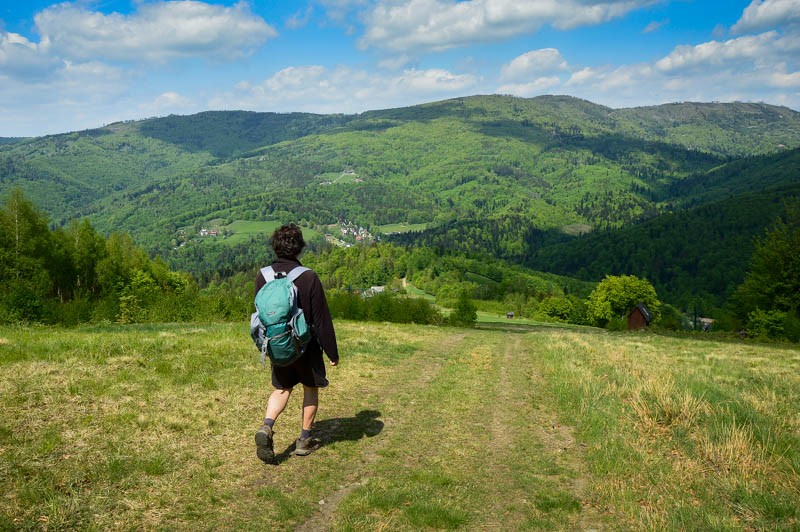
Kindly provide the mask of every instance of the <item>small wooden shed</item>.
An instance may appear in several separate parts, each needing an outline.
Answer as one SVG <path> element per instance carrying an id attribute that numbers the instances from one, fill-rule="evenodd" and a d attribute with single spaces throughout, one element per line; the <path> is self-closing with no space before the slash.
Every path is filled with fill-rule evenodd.
<path id="1" fill-rule="evenodd" d="M 640 303 L 631 310 L 628 319 L 628 330 L 638 330 L 647 327 L 652 320 L 652 315 L 644 303 Z"/>

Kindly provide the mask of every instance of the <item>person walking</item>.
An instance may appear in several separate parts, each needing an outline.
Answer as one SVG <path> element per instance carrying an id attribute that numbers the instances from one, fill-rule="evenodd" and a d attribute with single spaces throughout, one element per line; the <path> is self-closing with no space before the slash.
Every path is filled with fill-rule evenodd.
<path id="1" fill-rule="evenodd" d="M 302 356 L 290 365 L 283 367 L 271 366 L 271 381 L 274 389 L 268 399 L 265 418 L 262 425 L 255 434 L 258 458 L 267 463 L 274 461 L 273 439 L 275 422 L 284 410 L 295 386 L 299 384 L 303 385 L 302 425 L 300 434 L 295 443 L 295 455 L 306 456 L 320 447 L 320 440 L 311 437 L 311 430 L 317 413 L 319 400 L 319 389 L 328 386 L 323 350 L 329 359 L 331 366 L 337 366 L 339 362 L 337 342 L 330 312 L 321 282 L 317 274 L 309 269 L 294 280 L 298 295 L 298 303 L 314 336 Z M 276 229 L 271 238 L 271 245 L 277 258 L 271 265 L 275 272 L 287 274 L 296 267 L 301 265 L 298 258 L 305 245 L 301 229 L 296 224 L 287 224 Z M 267 281 L 259 270 L 255 283 L 256 294 Z"/>

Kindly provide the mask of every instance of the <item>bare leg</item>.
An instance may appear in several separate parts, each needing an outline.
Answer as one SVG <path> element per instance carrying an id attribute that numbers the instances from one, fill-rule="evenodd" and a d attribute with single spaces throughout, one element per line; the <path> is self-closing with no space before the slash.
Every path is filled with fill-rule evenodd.
<path id="1" fill-rule="evenodd" d="M 292 392 L 292 388 L 284 390 L 277 389 L 272 392 L 269 398 L 266 413 L 266 417 L 271 419 L 276 420 L 284 410 Z"/>
<path id="2" fill-rule="evenodd" d="M 318 388 L 314 387 L 309 387 L 304 385 L 303 409 L 302 414 L 302 426 L 303 430 L 310 430 L 314 422 L 318 408 Z"/>
<path id="3" fill-rule="evenodd" d="M 265 422 L 255 434 L 256 452 L 259 459 L 266 463 L 272 463 L 274 459 L 273 440 L 273 431 L 270 425 Z M 274 390 L 269 397 L 266 412 L 266 417 L 275 421 L 284 410 L 292 393 L 292 388 L 284 390 Z"/>

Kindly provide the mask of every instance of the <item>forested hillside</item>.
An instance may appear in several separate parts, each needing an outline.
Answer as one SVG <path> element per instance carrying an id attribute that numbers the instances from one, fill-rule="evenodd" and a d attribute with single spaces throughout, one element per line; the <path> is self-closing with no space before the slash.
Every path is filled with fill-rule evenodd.
<path id="1" fill-rule="evenodd" d="M 699 299 L 707 309 L 721 305 L 742 281 L 757 238 L 785 211 L 785 201 L 800 197 L 800 149 L 776 155 L 741 159 L 704 174 L 691 177 L 673 186 L 674 190 L 687 190 L 686 194 L 675 193 L 663 214 L 650 220 L 613 230 L 603 230 L 576 236 L 553 230 L 548 231 L 525 225 L 523 221 L 510 217 L 501 221 L 458 221 L 422 232 L 411 232 L 391 237 L 395 242 L 468 252 L 482 250 L 541 271 L 550 271 L 596 283 L 606 275 L 633 274 L 650 280 L 667 300 L 684 307 Z"/>
<path id="2" fill-rule="evenodd" d="M 799 183 L 800 112 L 763 104 L 682 103 L 635 109 L 613 109 L 570 97 L 548 96 L 529 99 L 501 96 L 475 96 L 404 108 L 345 115 L 212 112 L 114 124 L 94 130 L 0 143 L 0 195 L 18 187 L 59 227 L 84 216 L 102 233 L 129 232 L 138 244 L 175 265 L 207 276 L 220 269 L 227 275 L 248 268 L 262 256 L 228 229 L 241 221 L 297 221 L 321 234 L 336 233 L 344 220 L 364 229 L 373 239 L 386 238 L 380 226 L 405 224 L 424 229 L 424 233 L 393 237 L 409 244 L 426 243 L 442 248 L 492 256 L 597 281 L 597 276 L 618 271 L 651 275 L 673 297 L 710 294 L 715 301 L 723 300 L 733 279 L 741 276 L 747 245 L 776 215 L 773 201 L 735 201 L 742 194 L 759 197 L 775 186 L 791 187 Z M 661 225 L 658 233 L 671 241 L 657 248 L 663 264 L 654 270 L 629 257 L 619 256 L 607 261 L 595 257 L 583 271 L 569 265 L 595 240 L 564 237 L 595 232 L 640 242 L 631 228 L 648 220 Z M 666 270 L 678 278 L 707 279 L 705 268 L 727 253 L 720 242 L 737 244 L 726 278 L 709 284 L 680 283 L 659 274 Z M 714 209 L 683 213 L 685 209 L 727 201 L 725 223 L 704 223 Z M 724 232 L 724 240 L 685 228 L 686 220 Z M 200 238 L 202 228 L 220 228 L 214 242 Z M 704 244 L 695 248 L 679 244 L 696 236 Z M 688 269 L 683 254 L 689 253 L 697 266 Z M 563 251 L 576 242 L 579 251 Z"/>

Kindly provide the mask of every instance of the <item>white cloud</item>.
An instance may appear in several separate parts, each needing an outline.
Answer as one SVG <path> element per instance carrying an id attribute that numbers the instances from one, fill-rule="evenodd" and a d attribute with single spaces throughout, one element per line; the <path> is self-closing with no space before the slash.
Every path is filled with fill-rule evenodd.
<path id="1" fill-rule="evenodd" d="M 144 78 L 144 65 L 181 59 L 194 58 L 229 61 L 246 55 L 277 33 L 244 2 L 228 7 L 204 2 L 184 0 L 168 1 L 133 1 L 134 12 L 127 15 L 117 13 L 105 14 L 89 9 L 95 2 L 80 0 L 55 4 L 34 15 L 35 33 L 39 35 L 39 42 L 32 42 L 29 37 L 0 30 L 0 106 L 3 110 L 3 125 L 14 130 L 0 132 L 9 135 L 37 134 L 93 127 L 115 120 L 135 118 L 136 109 L 147 109 L 151 115 L 166 110 L 173 112 L 191 108 L 191 102 L 163 87 L 162 95 L 149 102 L 138 98 L 153 98 L 132 82 Z"/>
<path id="2" fill-rule="evenodd" d="M 783 88 L 796 88 L 800 89 L 800 72 L 789 73 L 781 72 L 775 72 L 770 78 L 770 82 L 773 86 Z"/>
<path id="3" fill-rule="evenodd" d="M 521 97 L 531 97 L 543 94 L 555 87 L 561 85 L 561 79 L 556 76 L 538 78 L 526 83 L 515 83 L 503 85 L 497 89 L 497 93 L 504 94 L 509 94 Z"/>
<path id="4" fill-rule="evenodd" d="M 643 34 L 653 33 L 669 23 L 668 18 L 667 20 L 657 21 L 651 21 L 642 31 Z"/>
<path id="5" fill-rule="evenodd" d="M 393 79 L 391 83 L 402 90 L 410 90 L 413 92 L 433 94 L 440 93 L 456 92 L 461 91 L 474 84 L 475 80 L 473 76 L 453 74 L 443 69 L 435 69 L 419 70 L 414 69 L 405 71 L 399 78 Z"/>
<path id="6" fill-rule="evenodd" d="M 31 81 L 45 79 L 55 69 L 63 64 L 58 60 L 40 52 L 39 45 L 30 41 L 23 36 L 15 33 L 6 33 L 0 32 L 0 72 L 13 77 Z"/>
<path id="7" fill-rule="evenodd" d="M 399 70 L 406 66 L 411 61 L 411 57 L 405 54 L 399 54 L 386 58 L 382 59 L 378 64 L 380 68 L 384 69 L 393 70 Z"/>
<path id="8" fill-rule="evenodd" d="M 317 65 L 285 68 L 260 84 L 239 83 L 235 92 L 213 98 L 209 105 L 213 108 L 233 109 L 237 108 L 278 111 L 301 111 L 323 113 L 354 113 L 372 109 L 408 105 L 467 94 L 474 89 L 478 81 L 474 76 L 455 74 L 443 69 L 408 69 L 395 75 L 387 75 L 341 66 L 331 69 Z"/>
<path id="9" fill-rule="evenodd" d="M 712 41 L 693 46 L 689 45 L 678 46 L 667 56 L 656 62 L 656 67 L 665 72 L 669 72 L 697 68 L 706 68 L 711 65 L 729 64 L 741 61 L 750 61 L 764 57 L 770 53 L 774 46 L 777 36 L 777 32 L 768 32 L 755 36 L 740 37 L 726 41 Z"/>
<path id="10" fill-rule="evenodd" d="M 130 81 L 129 76 L 124 70 L 98 62 L 88 62 L 74 63 L 65 60 L 44 76 L 35 80 L 0 75 L 0 104 L 2 115 L 0 136 L 30 136 L 91 128 L 116 120 L 131 118 L 130 114 L 132 106 L 126 99 Z"/>
<path id="11" fill-rule="evenodd" d="M 732 28 L 732 32 L 737 34 L 763 30 L 769 28 L 782 27 L 800 23 L 800 0 L 753 0 L 745 9 L 741 18 Z"/>
<path id="12" fill-rule="evenodd" d="M 656 0 L 543 0 L 531 1 L 509 0 L 405 0 L 401 1 L 381 0 L 372 11 L 366 14 L 366 32 L 360 42 L 362 48 L 376 47 L 396 51 L 432 50 L 437 51 L 482 42 L 491 42 L 537 31 L 545 24 L 564 30 L 581 26 L 599 24 L 622 16 L 634 10 L 653 4 Z"/>
<path id="13" fill-rule="evenodd" d="M 533 76 L 545 73 L 554 73 L 560 71 L 564 71 L 568 69 L 568 65 L 566 61 L 558 50 L 553 48 L 544 48 L 546 49 L 533 50 L 519 56 L 512 60 L 509 64 L 502 67 L 500 75 L 501 81 L 520 81 Z"/>
<path id="14" fill-rule="evenodd" d="M 138 106 L 148 115 L 162 115 L 166 114 L 184 112 L 194 106 L 192 99 L 181 95 L 172 91 L 162 93 L 151 102 Z"/>
<path id="15" fill-rule="evenodd" d="M 90 11 L 79 4 L 63 3 L 50 7 L 34 16 L 37 29 L 42 38 L 40 47 L 52 54 L 75 60 L 98 59 L 109 60 L 162 62 L 181 57 L 206 57 L 220 60 L 241 57 L 268 39 L 276 36 L 277 32 L 260 18 L 251 13 L 247 4 L 241 3 L 227 7 L 189 0 L 138 4 L 138 11 L 130 15 L 106 14 Z"/>
<path id="16" fill-rule="evenodd" d="M 342 22 L 351 15 L 351 12 L 355 9 L 360 9 L 369 4 L 371 0 L 317 0 L 319 4 L 323 6 L 327 12 L 329 17 L 338 23 Z"/>
<path id="17" fill-rule="evenodd" d="M 290 17 L 286 22 L 286 26 L 291 29 L 299 29 L 305 27 L 309 22 L 314 14 L 314 10 L 313 6 L 308 6 L 305 10 L 297 12 Z"/>
<path id="18" fill-rule="evenodd" d="M 626 107 L 686 100 L 705 101 L 731 101 L 735 100 L 783 102 L 797 107 L 800 103 L 800 77 L 793 54 L 786 50 L 794 46 L 795 40 L 778 37 L 777 32 L 768 32 L 760 35 L 676 47 L 670 54 L 655 62 L 615 66 L 587 67 L 575 69 L 564 87 L 572 94 L 615 107 Z"/>
<path id="19" fill-rule="evenodd" d="M 585 67 L 579 70 L 574 71 L 566 83 L 566 86 L 579 85 L 583 85 L 591 83 L 594 80 L 599 78 L 603 75 L 603 71 L 601 69 L 588 67 Z"/>

